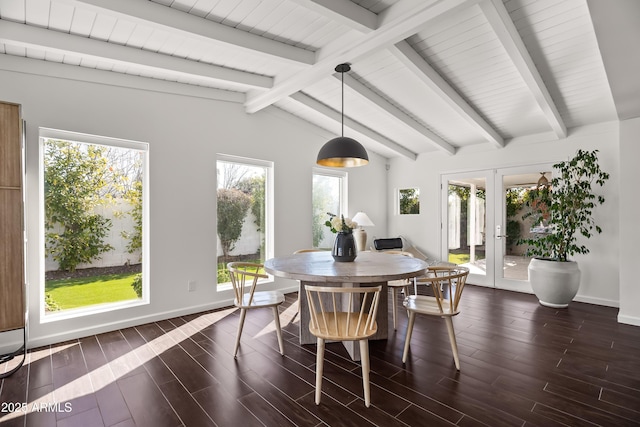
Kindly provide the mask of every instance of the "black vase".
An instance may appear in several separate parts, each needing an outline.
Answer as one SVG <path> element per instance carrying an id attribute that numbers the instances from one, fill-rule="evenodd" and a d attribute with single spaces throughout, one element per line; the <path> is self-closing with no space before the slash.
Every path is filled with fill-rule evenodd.
<path id="1" fill-rule="evenodd" d="M 352 233 L 338 232 L 335 239 L 334 246 L 332 252 L 333 259 L 337 262 L 353 262 L 357 256 L 356 249 L 355 241 Z"/>

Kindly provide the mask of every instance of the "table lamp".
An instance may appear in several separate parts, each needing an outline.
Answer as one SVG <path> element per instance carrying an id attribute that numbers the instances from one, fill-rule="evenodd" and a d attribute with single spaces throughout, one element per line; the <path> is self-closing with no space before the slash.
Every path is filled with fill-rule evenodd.
<path id="1" fill-rule="evenodd" d="M 365 230 L 361 227 L 374 226 L 374 224 L 365 212 L 357 212 L 352 219 L 354 221 L 358 224 L 358 228 L 353 231 L 356 244 L 356 248 L 358 252 L 366 250 L 367 235 Z"/>

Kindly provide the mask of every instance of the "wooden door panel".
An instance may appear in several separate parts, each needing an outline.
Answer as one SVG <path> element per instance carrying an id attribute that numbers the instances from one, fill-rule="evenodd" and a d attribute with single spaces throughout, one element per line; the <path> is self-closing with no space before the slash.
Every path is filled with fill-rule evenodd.
<path id="1" fill-rule="evenodd" d="M 23 282 L 23 238 L 22 225 L 21 190 L 0 189 L 0 331 L 21 328 L 24 323 Z"/>
<path id="2" fill-rule="evenodd" d="M 15 188 L 20 188 L 21 184 L 21 143 L 20 106 L 14 104 L 0 103 L 0 134 L 0 188 L 8 187 Z"/>

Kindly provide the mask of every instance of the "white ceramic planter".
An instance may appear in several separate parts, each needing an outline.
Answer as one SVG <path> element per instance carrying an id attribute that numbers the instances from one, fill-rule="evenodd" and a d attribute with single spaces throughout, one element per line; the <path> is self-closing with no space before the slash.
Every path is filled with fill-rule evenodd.
<path id="1" fill-rule="evenodd" d="M 541 305 L 556 308 L 566 308 L 573 299 L 577 293 L 580 285 L 580 277 L 581 273 L 577 263 L 573 261 L 561 262 L 545 259 L 533 258 L 528 266 L 529 280 L 535 295 L 537 296 Z"/>

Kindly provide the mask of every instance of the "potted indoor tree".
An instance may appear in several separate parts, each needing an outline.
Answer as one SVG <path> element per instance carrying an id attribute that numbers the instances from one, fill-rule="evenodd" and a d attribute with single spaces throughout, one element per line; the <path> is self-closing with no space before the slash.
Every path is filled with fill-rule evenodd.
<path id="1" fill-rule="evenodd" d="M 527 205 L 531 210 L 522 218 L 529 217 L 533 218 L 532 237 L 518 240 L 518 244 L 528 244 L 527 255 L 533 257 L 529 265 L 529 279 L 533 290 L 542 305 L 557 308 L 566 308 L 578 292 L 580 282 L 580 271 L 577 263 L 569 258 L 576 254 L 588 254 L 589 250 L 579 236 L 589 239 L 594 232 L 601 233 L 602 229 L 596 224 L 593 215 L 593 209 L 605 201 L 604 196 L 594 193 L 593 185 L 602 186 L 610 175 L 600 169 L 597 156 L 598 150 L 589 151 L 579 150 L 573 158 L 553 165 L 557 173 L 552 180 L 549 187 L 532 190 Z"/>

